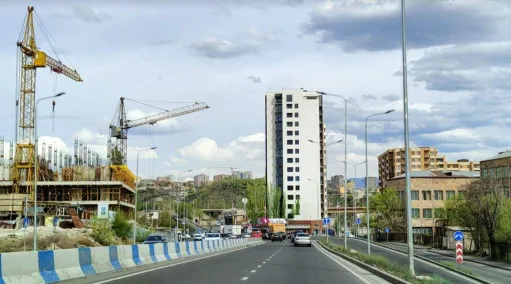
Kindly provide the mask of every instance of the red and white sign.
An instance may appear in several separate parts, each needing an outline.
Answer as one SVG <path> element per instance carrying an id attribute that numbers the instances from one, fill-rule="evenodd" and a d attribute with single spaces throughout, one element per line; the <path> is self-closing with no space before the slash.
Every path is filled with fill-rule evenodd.
<path id="1" fill-rule="evenodd" d="M 463 243 L 461 241 L 457 241 L 456 244 L 456 262 L 459 263 L 463 263 Z"/>

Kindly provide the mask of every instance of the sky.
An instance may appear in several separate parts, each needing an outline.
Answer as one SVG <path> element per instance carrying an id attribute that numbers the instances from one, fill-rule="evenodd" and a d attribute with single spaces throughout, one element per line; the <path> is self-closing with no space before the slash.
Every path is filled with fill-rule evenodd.
<path id="1" fill-rule="evenodd" d="M 156 145 L 157 150 L 140 152 L 139 175 L 149 178 L 193 170 L 183 175 L 230 173 L 230 168 L 253 171 L 255 176 L 264 176 L 264 94 L 286 88 L 302 88 L 343 95 L 351 100 L 348 106 L 348 162 L 355 164 L 365 160 L 364 129 L 366 116 L 395 108 L 394 113 L 370 118 L 368 125 L 369 176 L 377 176 L 377 157 L 389 148 L 404 147 L 400 0 L 342 0 L 338 1 L 296 0 L 249 1 L 238 0 L 68 1 L 55 0 L 36 4 L 37 16 L 55 43 L 51 45 L 36 22 L 36 42 L 39 48 L 79 72 L 84 82 L 76 82 L 62 75 L 57 76 L 46 69 L 38 69 L 36 98 L 67 92 L 57 99 L 53 120 L 51 100 L 40 103 L 38 110 L 38 130 L 41 143 L 53 144 L 63 151 L 69 151 L 76 136 L 105 158 L 109 126 L 114 117 L 120 98 L 125 96 L 128 119 L 135 119 L 199 102 L 206 102 L 212 108 L 147 126 L 130 129 L 128 133 L 128 164 L 135 173 L 137 150 Z M 511 136 L 508 99 L 511 85 L 511 39 L 511 0 L 407 0 L 407 43 L 410 140 L 412 146 L 434 146 L 450 160 L 463 159 L 482 160 L 510 148 L 508 141 Z M 0 134 L 7 140 L 14 140 L 15 95 L 17 88 L 17 43 L 29 1 L 0 1 L 0 24 L 3 28 L 0 40 Z M 329 142 L 344 138 L 344 102 L 334 97 L 325 97 L 325 117 Z M 328 176 L 343 173 L 344 144 L 328 146 Z M 359 165 L 356 177 L 364 176 L 365 168 Z M 349 166 L 347 176 L 354 177 L 354 167 Z"/>

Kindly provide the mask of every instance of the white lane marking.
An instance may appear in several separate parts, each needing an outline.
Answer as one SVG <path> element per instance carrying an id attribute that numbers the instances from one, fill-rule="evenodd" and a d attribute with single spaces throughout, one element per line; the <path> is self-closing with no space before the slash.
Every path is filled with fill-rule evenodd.
<path id="1" fill-rule="evenodd" d="M 266 261 L 261 262 L 264 264 L 266 264 Z"/>
<path id="2" fill-rule="evenodd" d="M 260 268 L 263 266 L 261 265 L 256 266 L 259 268 Z"/>
<path id="3" fill-rule="evenodd" d="M 268 261 L 271 259 L 268 259 L 270 258 L 266 259 Z"/>
<path id="4" fill-rule="evenodd" d="M 244 277 L 240 280 L 245 281 L 250 277 Z"/>
<path id="5" fill-rule="evenodd" d="M 258 270 L 252 270 L 251 273 L 254 273 Z"/>
<path id="6" fill-rule="evenodd" d="M 94 284 L 102 284 L 111 282 L 122 279 L 154 271 L 162 269 L 179 265 L 199 260 L 208 258 L 233 252 L 249 248 L 254 246 L 249 246 L 247 247 L 243 247 L 236 249 L 228 251 L 218 253 L 197 258 L 172 264 L 162 266 L 134 273 L 127 275 L 117 277 L 97 282 L 92 283 Z"/>
<path id="7" fill-rule="evenodd" d="M 367 284 L 372 284 L 369 281 L 358 275 L 358 273 L 357 273 L 342 263 L 331 256 L 325 251 L 314 243 L 314 245 L 313 246 L 319 251 L 332 260 L 354 275 L 362 281 Z"/>
<path id="8" fill-rule="evenodd" d="M 480 283 L 465 276 L 446 269 L 441 270 L 444 271 L 446 271 L 454 275 L 467 280 L 471 283 Z M 393 250 L 388 248 L 371 242 L 371 245 L 377 247 L 382 248 L 389 251 L 402 254 L 408 256 L 408 254 L 404 252 L 396 250 Z M 429 262 L 416 257 L 415 260 L 415 261 L 419 261 L 429 265 L 429 266 L 441 268 L 441 269 L 443 268 L 439 265 L 436 265 Z M 367 244 L 367 242 L 361 240 L 355 239 L 353 240 Z"/>

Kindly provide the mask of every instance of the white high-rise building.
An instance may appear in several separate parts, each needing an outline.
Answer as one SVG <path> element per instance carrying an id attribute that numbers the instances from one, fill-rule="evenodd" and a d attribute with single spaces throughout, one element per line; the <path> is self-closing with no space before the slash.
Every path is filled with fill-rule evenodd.
<path id="1" fill-rule="evenodd" d="M 326 180 L 326 158 L 325 128 L 323 117 L 322 97 L 321 93 L 300 89 L 285 89 L 280 92 L 268 92 L 265 97 L 266 137 L 266 174 L 268 189 L 268 207 L 279 206 L 279 203 L 274 204 L 272 190 L 282 190 L 281 208 L 284 212 L 284 217 L 289 218 L 292 214 L 298 199 L 300 204 L 299 217 L 304 220 L 318 220 L 324 218 L 325 214 Z"/>

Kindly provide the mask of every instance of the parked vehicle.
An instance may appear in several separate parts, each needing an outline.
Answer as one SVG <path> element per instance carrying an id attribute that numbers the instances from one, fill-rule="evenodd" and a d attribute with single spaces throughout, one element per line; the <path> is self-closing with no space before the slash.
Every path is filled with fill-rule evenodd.
<path id="1" fill-rule="evenodd" d="M 145 244 L 164 243 L 167 243 L 167 239 L 164 236 L 160 235 L 151 235 L 153 236 L 148 236 L 144 242 L 142 243 Z"/>
<path id="2" fill-rule="evenodd" d="M 219 233 L 208 233 L 205 238 L 204 240 L 208 241 L 215 240 L 221 240 L 221 234 Z"/>
<path id="3" fill-rule="evenodd" d="M 310 235 L 306 233 L 298 233 L 295 237 L 294 242 L 294 246 L 306 245 L 309 247 L 313 246 L 312 245 Z"/>
<path id="4" fill-rule="evenodd" d="M 269 233 L 265 233 L 262 235 L 262 239 L 264 240 L 268 240 L 269 238 Z"/>
<path id="5" fill-rule="evenodd" d="M 251 236 L 251 237 L 258 238 L 263 237 L 263 234 L 259 231 L 252 231 Z"/>

